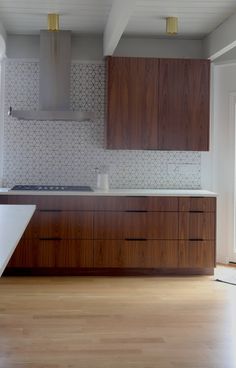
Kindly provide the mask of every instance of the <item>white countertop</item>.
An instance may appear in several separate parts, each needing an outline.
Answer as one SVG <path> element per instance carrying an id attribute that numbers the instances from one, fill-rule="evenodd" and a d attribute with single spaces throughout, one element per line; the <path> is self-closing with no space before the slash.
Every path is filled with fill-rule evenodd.
<path id="1" fill-rule="evenodd" d="M 215 197 L 218 195 L 213 192 L 205 190 L 183 189 L 111 189 L 107 191 L 95 190 L 91 192 L 90 191 L 86 192 L 74 191 L 12 191 L 8 188 L 0 188 L 0 196 L 5 194 L 10 195 L 67 195 L 90 196 L 187 196 L 194 197 L 192 196 L 201 197 Z"/>
<path id="2" fill-rule="evenodd" d="M 16 247 L 28 224 L 35 210 L 36 206 L 34 205 L 0 205 L 0 276 L 1 276 L 11 257 Z"/>

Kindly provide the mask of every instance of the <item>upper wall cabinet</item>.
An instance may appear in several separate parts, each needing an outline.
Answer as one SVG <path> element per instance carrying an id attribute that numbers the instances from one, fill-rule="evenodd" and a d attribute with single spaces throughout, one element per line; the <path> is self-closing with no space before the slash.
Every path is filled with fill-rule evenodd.
<path id="1" fill-rule="evenodd" d="M 209 60 L 165 59 L 141 58 L 113 57 L 107 57 L 107 122 L 106 126 L 107 149 L 148 149 L 171 150 L 186 150 L 207 151 L 209 147 L 209 87 L 210 65 Z"/>
<path id="2" fill-rule="evenodd" d="M 182 150 L 205 151 L 209 150 L 209 86 L 210 64 L 208 60 L 159 59 L 159 110 L 158 133 L 158 148 L 164 150 Z"/>
<path id="3" fill-rule="evenodd" d="M 157 149 L 158 143 L 158 92 L 159 62 L 157 59 L 145 58 L 137 58 L 107 57 L 108 86 L 107 97 L 108 98 L 107 123 L 107 148 L 116 149 Z"/>

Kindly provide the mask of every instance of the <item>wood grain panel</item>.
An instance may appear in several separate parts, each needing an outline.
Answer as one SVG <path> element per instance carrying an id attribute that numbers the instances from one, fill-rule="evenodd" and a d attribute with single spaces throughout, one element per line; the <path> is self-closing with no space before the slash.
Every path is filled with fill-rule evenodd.
<path id="1" fill-rule="evenodd" d="M 62 194 L 56 195 L 51 194 L 49 195 L 8 195 L 10 205 L 11 204 L 35 204 L 38 210 L 70 210 L 77 211 L 75 210 L 84 211 L 91 211 L 95 208 L 96 199 L 92 196 L 64 195 L 60 195 Z"/>
<path id="2" fill-rule="evenodd" d="M 77 211 L 63 211 L 59 212 L 55 211 L 47 210 L 45 211 L 37 211 L 34 215 L 27 229 L 24 234 L 24 238 L 45 238 L 56 237 L 64 239 L 93 239 L 93 212 Z"/>
<path id="3" fill-rule="evenodd" d="M 178 239 L 178 212 L 153 212 L 149 213 L 137 212 L 100 212 L 94 214 L 94 238 L 97 239 Z"/>
<path id="4" fill-rule="evenodd" d="M 186 268 L 197 267 L 207 267 L 205 268 L 215 267 L 215 246 L 214 241 L 179 241 L 179 267 L 181 268 L 188 267 Z"/>
<path id="5" fill-rule="evenodd" d="M 112 149 L 157 149 L 157 132 L 158 110 L 158 87 L 159 59 L 143 58 L 107 57 L 107 77 L 108 81 L 107 102 L 107 125 L 106 129 L 107 135 L 107 148 Z"/>
<path id="6" fill-rule="evenodd" d="M 159 140 L 158 145 L 159 149 L 168 150 L 178 150 L 209 151 L 209 91 L 210 69 L 210 62 L 206 60 L 167 59 L 160 59 L 159 98 L 159 125 L 158 136 Z"/>
<path id="7" fill-rule="evenodd" d="M 178 211 L 178 197 L 163 197 L 141 196 L 119 196 L 121 197 L 115 196 L 103 196 L 101 197 L 96 197 L 95 209 L 99 211 Z"/>
<path id="8" fill-rule="evenodd" d="M 93 240 L 47 240 L 41 241 L 37 239 L 24 239 L 19 244 L 10 260 L 8 267 L 15 268 L 27 268 L 50 267 L 48 268 L 57 267 L 93 267 Z"/>
<path id="9" fill-rule="evenodd" d="M 141 268 L 174 267 L 178 267 L 178 241 L 138 241 L 96 240 L 94 243 L 94 267 L 99 267 L 130 268 L 134 267 Z"/>
<path id="10" fill-rule="evenodd" d="M 179 200 L 179 211 L 198 211 L 211 212 L 215 212 L 216 210 L 216 198 L 206 197 L 201 197 L 203 198 L 197 197 L 180 197 Z"/>
<path id="11" fill-rule="evenodd" d="M 7 266 L 8 267 L 13 268 L 17 267 L 22 268 L 32 267 L 35 266 L 35 260 L 37 255 L 36 251 L 38 242 L 37 239 L 26 239 L 24 240 L 22 239 L 17 246 Z"/>
<path id="12" fill-rule="evenodd" d="M 208 212 L 204 213 L 195 212 L 179 212 L 179 239 L 194 240 L 215 240 L 215 213 Z"/>

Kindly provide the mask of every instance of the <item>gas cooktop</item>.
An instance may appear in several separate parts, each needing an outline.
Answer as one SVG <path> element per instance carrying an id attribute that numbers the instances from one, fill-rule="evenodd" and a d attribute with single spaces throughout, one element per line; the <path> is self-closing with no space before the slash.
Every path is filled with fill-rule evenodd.
<path id="1" fill-rule="evenodd" d="M 12 186 L 11 190 L 33 191 L 92 191 L 91 187 L 87 186 L 63 186 L 45 185 L 17 185 L 13 187 Z"/>

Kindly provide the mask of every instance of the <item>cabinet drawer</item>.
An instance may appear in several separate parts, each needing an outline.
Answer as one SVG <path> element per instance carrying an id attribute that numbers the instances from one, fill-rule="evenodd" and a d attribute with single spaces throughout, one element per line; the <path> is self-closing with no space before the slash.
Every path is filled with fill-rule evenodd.
<path id="1" fill-rule="evenodd" d="M 93 240 L 61 240 L 63 241 L 55 240 L 41 241 L 36 239 L 23 239 L 18 245 L 7 266 L 13 268 L 31 268 L 44 267 L 48 268 L 59 267 L 93 267 Z"/>
<path id="2" fill-rule="evenodd" d="M 211 268 L 215 267 L 215 245 L 214 241 L 179 241 L 179 267 L 186 268 L 195 268 L 193 267 L 199 268 L 203 267 L 207 268 Z"/>
<path id="3" fill-rule="evenodd" d="M 106 196 L 108 197 L 96 197 L 96 210 L 99 211 L 165 211 L 178 211 L 178 197 L 165 197 L 133 196 L 128 196 L 112 197 Z"/>
<path id="4" fill-rule="evenodd" d="M 215 240 L 215 213 L 207 212 L 208 213 L 192 212 L 183 212 L 179 214 L 179 240 Z"/>
<path id="5" fill-rule="evenodd" d="M 51 211 L 46 210 L 44 211 L 37 211 L 34 215 L 27 229 L 24 234 L 24 238 L 41 238 L 41 239 L 53 237 L 53 238 L 70 239 L 93 239 L 93 212 L 66 211 Z"/>
<path id="6" fill-rule="evenodd" d="M 179 211 L 192 211 L 215 212 L 216 210 L 216 198 L 212 197 L 208 198 L 204 197 L 180 197 L 179 200 Z"/>
<path id="7" fill-rule="evenodd" d="M 94 215 L 94 239 L 128 239 L 132 240 L 136 239 L 178 239 L 178 212 L 154 212 L 150 213 L 140 212 L 99 212 Z"/>
<path id="8" fill-rule="evenodd" d="M 95 208 L 96 198 L 89 196 L 59 195 L 55 195 L 49 194 L 51 195 L 12 195 L 8 196 L 10 204 L 35 204 L 38 210 L 50 210 L 81 211 L 91 211 Z"/>
<path id="9" fill-rule="evenodd" d="M 178 241 L 153 241 L 151 240 L 147 241 L 105 240 L 96 240 L 94 243 L 94 267 L 101 268 L 143 268 L 172 267 L 178 267 Z"/>

